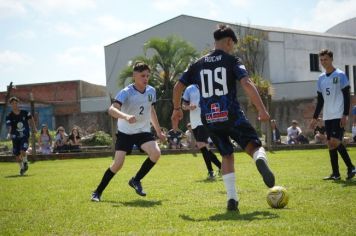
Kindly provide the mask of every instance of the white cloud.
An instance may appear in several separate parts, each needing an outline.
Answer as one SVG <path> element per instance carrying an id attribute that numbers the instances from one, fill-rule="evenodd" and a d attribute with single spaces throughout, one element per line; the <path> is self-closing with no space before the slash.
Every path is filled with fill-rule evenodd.
<path id="1" fill-rule="evenodd" d="M 248 6 L 251 1 L 245 0 L 231 0 L 229 1 L 233 6 L 241 8 L 244 7 Z"/>
<path id="2" fill-rule="evenodd" d="M 82 47 L 75 47 L 69 48 L 63 52 L 58 54 L 55 56 L 57 61 L 61 66 L 70 67 L 78 67 L 87 66 L 90 64 L 94 61 L 102 60 L 103 58 L 103 46 L 95 45 L 94 46 Z M 82 68 L 79 69 L 82 70 Z"/>
<path id="3" fill-rule="evenodd" d="M 43 14 L 46 15 L 53 13 L 53 12 L 58 13 L 65 13 L 74 14 L 80 11 L 87 9 L 94 9 L 96 6 L 95 0 L 74 0 L 76 1 L 70 0 L 35 0 L 31 1 L 26 1 L 26 4 L 30 6 L 30 7 Z"/>
<path id="4" fill-rule="evenodd" d="M 9 36 L 10 39 L 18 39 L 29 40 L 36 39 L 38 36 L 35 31 L 27 29 L 28 30 L 19 31 L 14 34 Z"/>
<path id="5" fill-rule="evenodd" d="M 179 11 L 183 9 L 184 8 L 189 7 L 192 3 L 192 1 L 186 0 L 168 0 L 170 1 L 162 0 L 153 0 L 152 2 L 153 7 L 158 10 L 161 11 L 167 12 L 168 11 Z"/>
<path id="6" fill-rule="evenodd" d="M 319 0 L 316 5 L 315 9 L 312 10 L 311 15 L 307 16 L 303 15 L 294 19 L 293 28 L 323 32 L 324 32 L 335 25 L 345 20 L 352 18 L 356 16 L 356 1 L 352 0 Z"/>
<path id="7" fill-rule="evenodd" d="M 80 27 L 76 25 L 71 24 L 64 22 L 60 22 L 56 24 L 55 24 L 53 28 L 53 30 L 57 33 L 65 36 L 76 37 L 76 38 L 83 37 L 85 34 L 83 27 Z"/>
<path id="8" fill-rule="evenodd" d="M 13 51 L 7 50 L 0 52 L 0 69 L 3 70 L 9 70 L 18 69 L 19 66 L 24 66 L 29 65 L 33 63 L 33 59 L 29 56 L 25 54 Z"/>
<path id="9" fill-rule="evenodd" d="M 26 10 L 22 3 L 18 2 L 20 1 L 12 0 L 0 0 L 0 18 L 25 15 L 26 14 Z"/>

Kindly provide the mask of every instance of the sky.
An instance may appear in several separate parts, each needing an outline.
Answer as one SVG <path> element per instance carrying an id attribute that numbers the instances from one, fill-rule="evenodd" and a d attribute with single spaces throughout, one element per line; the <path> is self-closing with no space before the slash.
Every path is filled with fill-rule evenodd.
<path id="1" fill-rule="evenodd" d="M 296 1 L 284 0 L 226 0 L 222 1 L 214 0 L 141 0 L 131 1 L 105 0 L 0 0 L 0 91 L 5 91 L 7 86 L 12 81 L 14 85 L 73 80 L 81 80 L 106 86 L 104 46 L 161 23 L 182 14 L 214 20 L 239 24 L 261 25 L 311 31 L 322 32 L 345 20 L 356 17 L 356 0 L 300 0 Z"/>

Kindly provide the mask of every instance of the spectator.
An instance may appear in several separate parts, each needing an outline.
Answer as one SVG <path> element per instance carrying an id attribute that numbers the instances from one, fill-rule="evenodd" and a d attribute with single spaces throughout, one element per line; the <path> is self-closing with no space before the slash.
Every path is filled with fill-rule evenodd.
<path id="1" fill-rule="evenodd" d="M 327 139 L 326 134 L 326 130 L 324 125 L 322 119 L 318 118 L 317 123 L 317 125 L 315 129 L 314 130 L 314 139 L 316 144 L 325 144 Z"/>
<path id="2" fill-rule="evenodd" d="M 292 121 L 292 126 L 288 127 L 287 130 L 287 143 L 290 144 L 297 144 L 299 143 L 298 139 L 302 132 L 301 128 L 298 126 L 298 122 L 295 120 Z"/>
<path id="3" fill-rule="evenodd" d="M 69 150 L 68 139 L 68 135 L 67 135 L 63 126 L 59 126 L 57 129 L 56 135 L 55 138 L 54 149 L 53 151 L 57 153 L 67 152 Z"/>
<path id="4" fill-rule="evenodd" d="M 355 105 L 352 110 L 353 118 L 352 134 L 352 138 L 355 143 L 356 141 L 356 105 Z"/>
<path id="5" fill-rule="evenodd" d="M 42 126 L 38 140 L 38 143 L 40 147 L 40 152 L 47 155 L 51 153 L 52 141 L 52 139 L 49 133 L 48 127 L 47 124 L 42 124 Z"/>
<path id="6" fill-rule="evenodd" d="M 271 132 L 272 132 L 271 134 L 272 144 L 281 144 L 281 139 L 280 132 L 277 126 L 276 121 L 277 120 L 272 119 L 271 122 Z"/>
<path id="7" fill-rule="evenodd" d="M 81 142 L 81 138 L 78 127 L 74 126 L 72 129 L 71 134 L 70 132 L 69 139 L 70 151 L 72 151 L 76 152 L 80 151 Z"/>
<path id="8" fill-rule="evenodd" d="M 168 142 L 168 148 L 171 149 L 180 149 L 182 147 L 181 140 L 183 136 L 183 134 L 181 130 L 172 128 L 174 129 L 169 130 L 167 134 Z"/>

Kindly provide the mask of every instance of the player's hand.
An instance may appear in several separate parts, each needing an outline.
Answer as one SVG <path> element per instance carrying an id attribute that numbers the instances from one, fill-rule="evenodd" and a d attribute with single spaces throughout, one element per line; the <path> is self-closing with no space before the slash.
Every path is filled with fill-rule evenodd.
<path id="1" fill-rule="evenodd" d="M 172 123 L 176 124 L 180 123 L 179 122 L 183 117 L 183 113 L 182 109 L 177 109 L 179 110 L 174 109 L 171 117 Z"/>
<path id="2" fill-rule="evenodd" d="M 166 141 L 166 134 L 165 136 L 164 132 L 158 132 L 157 135 L 159 139 L 163 142 Z"/>
<path id="3" fill-rule="evenodd" d="M 317 119 L 315 119 L 313 118 L 309 126 L 311 130 L 312 129 L 315 129 L 317 123 Z"/>
<path id="4" fill-rule="evenodd" d="M 198 107 L 196 105 L 192 104 L 189 105 L 189 110 L 194 110 Z"/>
<path id="5" fill-rule="evenodd" d="M 343 128 L 345 127 L 348 119 L 348 116 L 343 115 L 340 121 L 340 127 Z"/>
<path id="6" fill-rule="evenodd" d="M 261 121 L 268 121 L 270 120 L 270 116 L 268 112 L 265 110 L 259 112 L 259 117 L 257 118 Z"/>
<path id="7" fill-rule="evenodd" d="M 127 121 L 131 124 L 135 123 L 137 121 L 135 116 L 133 115 L 129 115 L 126 117 L 126 121 Z"/>

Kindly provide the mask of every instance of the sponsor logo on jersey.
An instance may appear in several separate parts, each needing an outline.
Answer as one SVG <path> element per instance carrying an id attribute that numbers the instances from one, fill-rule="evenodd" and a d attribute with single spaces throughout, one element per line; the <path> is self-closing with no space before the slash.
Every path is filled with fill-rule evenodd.
<path id="1" fill-rule="evenodd" d="M 149 102 L 152 102 L 153 98 L 152 94 L 148 94 L 148 98 Z"/>
<path id="2" fill-rule="evenodd" d="M 339 79 L 339 77 L 334 77 L 333 80 L 333 84 L 337 84 Z"/>
<path id="3" fill-rule="evenodd" d="M 205 114 L 205 118 L 207 122 L 208 123 L 223 122 L 228 120 L 228 111 L 221 111 L 219 103 L 212 103 L 210 107 L 211 111 L 211 113 L 207 113 Z"/>

